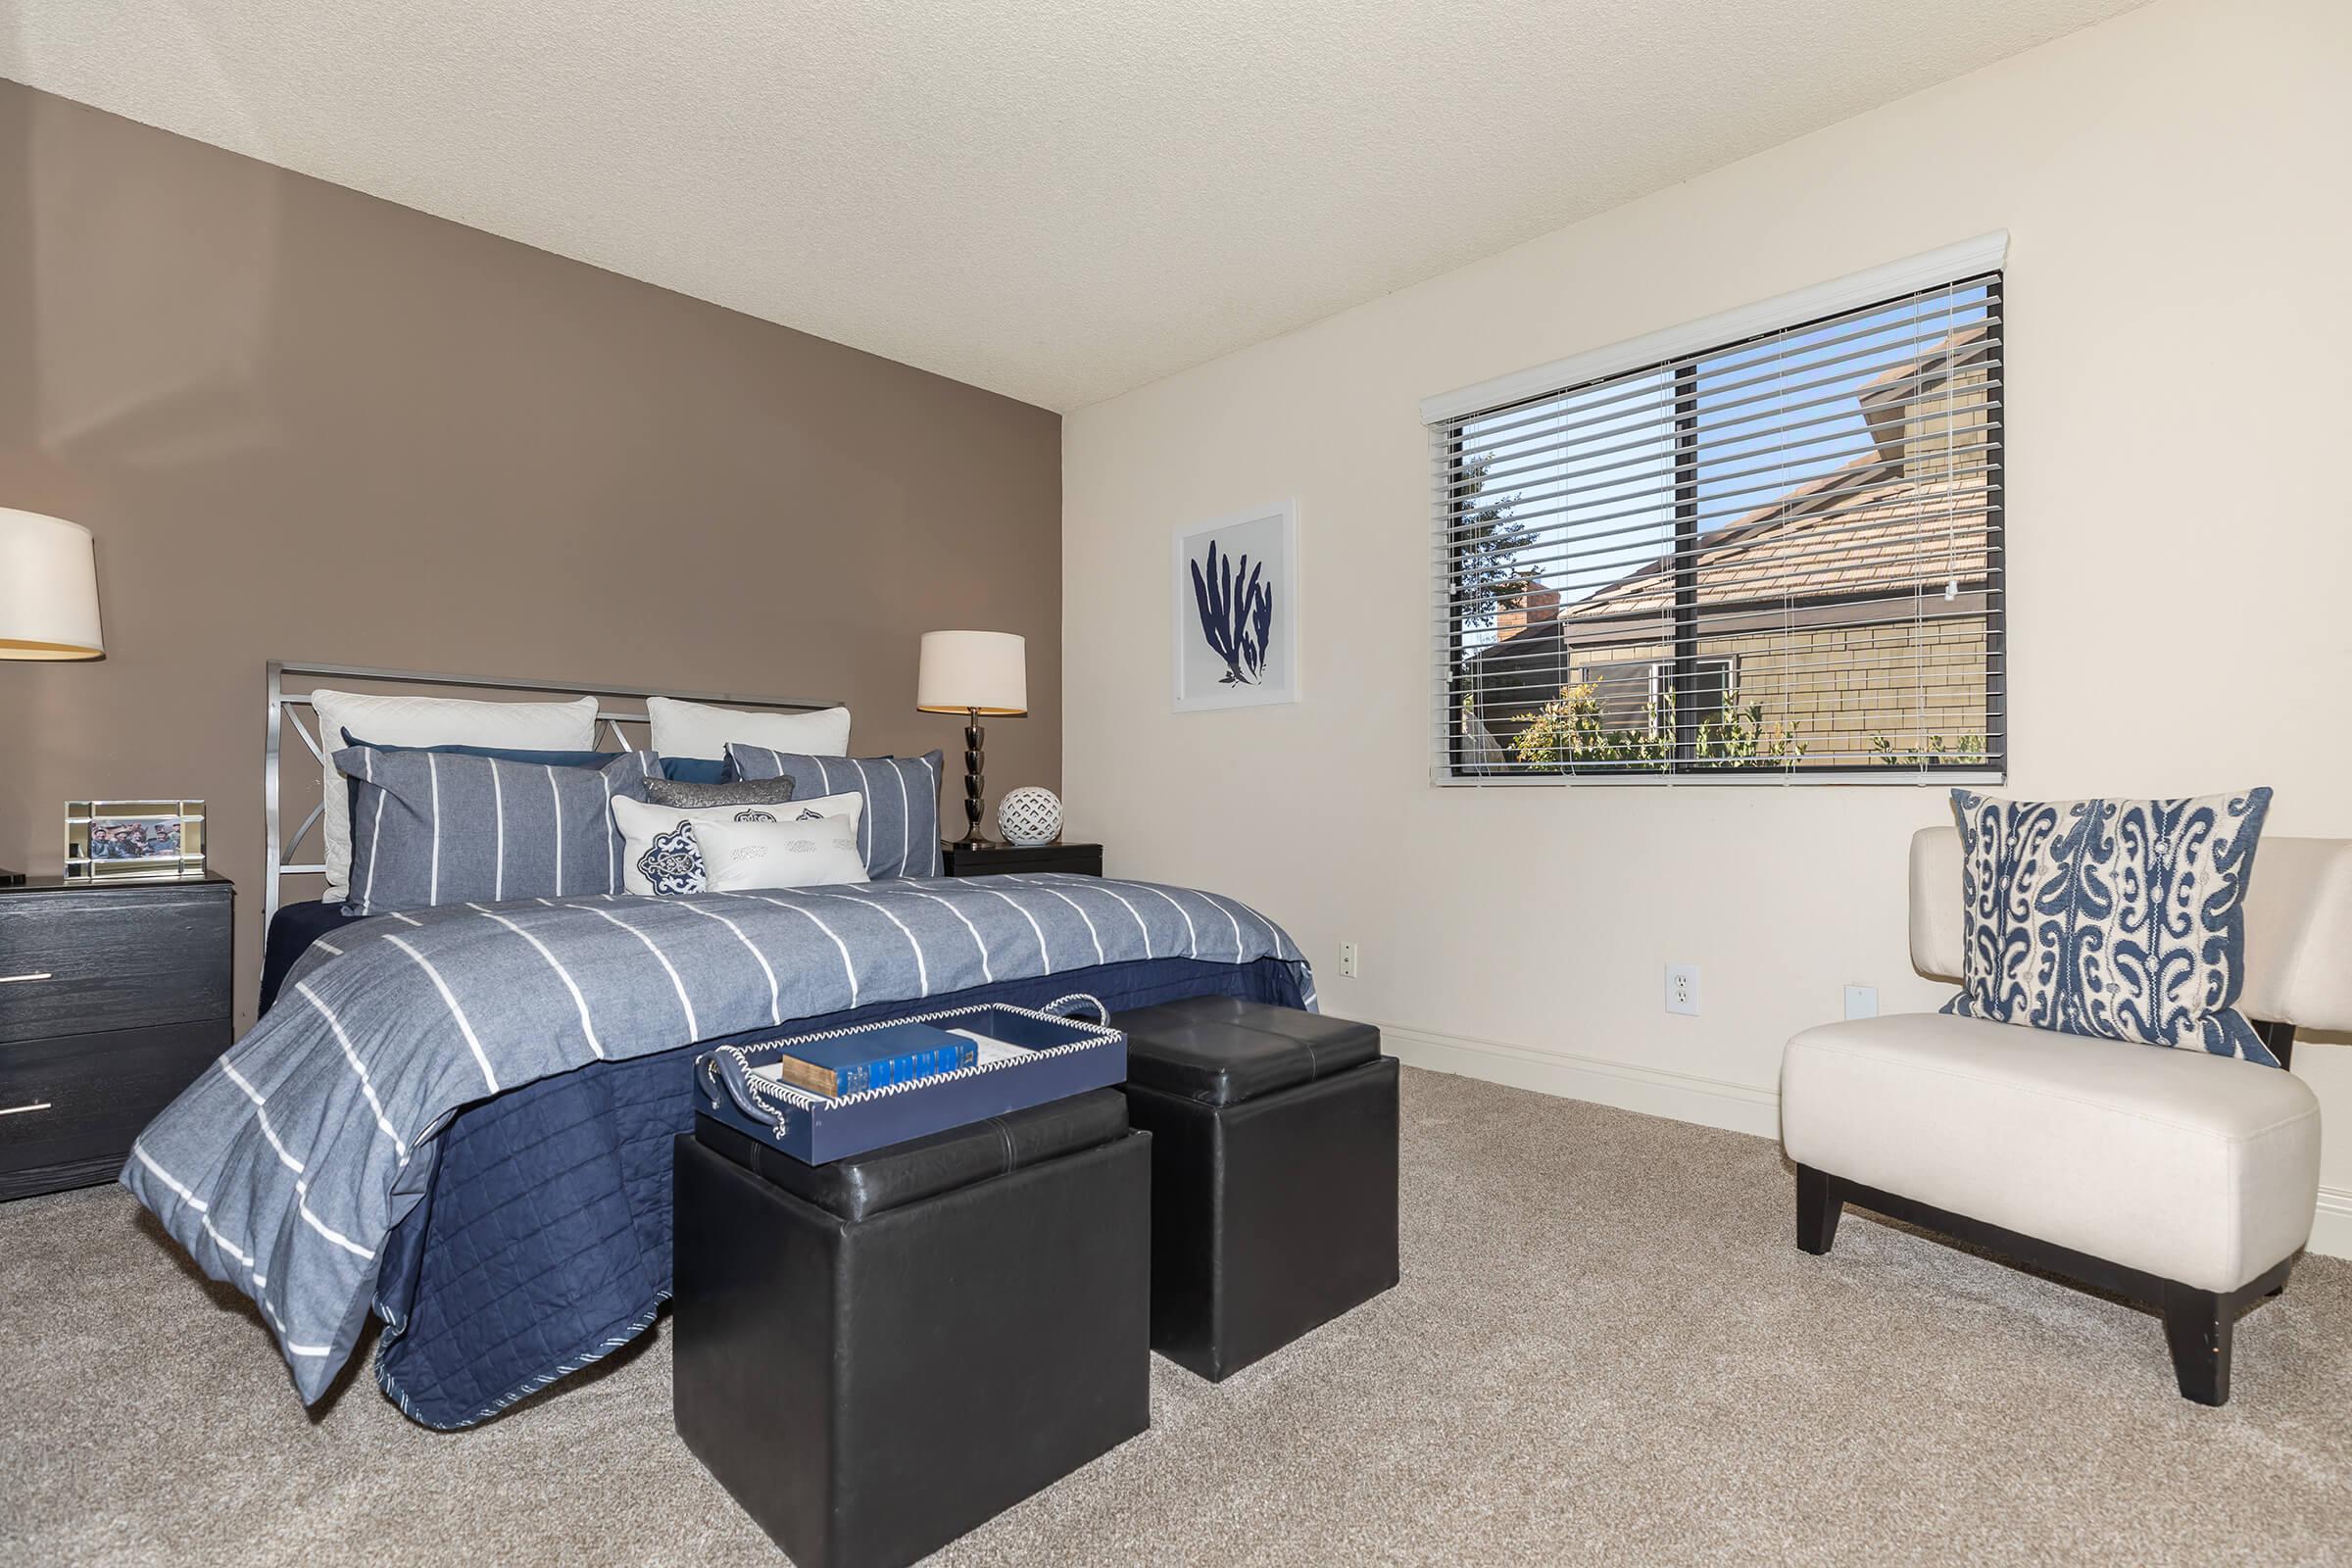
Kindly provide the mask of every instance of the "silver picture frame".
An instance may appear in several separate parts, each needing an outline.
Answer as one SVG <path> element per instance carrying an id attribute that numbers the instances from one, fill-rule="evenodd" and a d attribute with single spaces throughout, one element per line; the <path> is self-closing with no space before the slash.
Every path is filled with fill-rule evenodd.
<path id="1" fill-rule="evenodd" d="M 200 880 L 206 873 L 205 841 L 205 802 L 192 800 L 71 801 L 65 807 L 64 878 L 75 882 Z"/>

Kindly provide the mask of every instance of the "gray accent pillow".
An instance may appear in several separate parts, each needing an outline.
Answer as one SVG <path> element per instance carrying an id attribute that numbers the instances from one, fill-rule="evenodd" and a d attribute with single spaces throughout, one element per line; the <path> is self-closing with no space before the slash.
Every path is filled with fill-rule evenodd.
<path id="1" fill-rule="evenodd" d="M 777 778 L 721 783 L 706 783 L 659 778 L 647 781 L 643 798 L 653 805 L 671 808 L 698 808 L 731 806 L 760 806 L 787 804 L 794 798 L 795 780 L 788 775 Z"/>
<path id="2" fill-rule="evenodd" d="M 344 911 L 361 916 L 441 905 L 608 894 L 621 891 L 622 842 L 610 805 L 616 796 L 640 798 L 645 784 L 661 776 L 659 760 L 651 751 L 620 754 L 602 767 L 561 766 L 425 752 L 388 752 L 359 745 L 335 753 L 335 765 L 356 781 L 351 883 Z"/>

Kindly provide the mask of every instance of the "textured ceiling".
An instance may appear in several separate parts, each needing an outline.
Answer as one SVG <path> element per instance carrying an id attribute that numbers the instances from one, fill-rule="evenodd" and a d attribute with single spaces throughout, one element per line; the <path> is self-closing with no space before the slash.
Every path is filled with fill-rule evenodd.
<path id="1" fill-rule="evenodd" d="M 0 0 L 0 75 L 368 193 L 1057 410 L 1085 405 L 1348 307 L 2130 9 L 2138 0 Z"/>

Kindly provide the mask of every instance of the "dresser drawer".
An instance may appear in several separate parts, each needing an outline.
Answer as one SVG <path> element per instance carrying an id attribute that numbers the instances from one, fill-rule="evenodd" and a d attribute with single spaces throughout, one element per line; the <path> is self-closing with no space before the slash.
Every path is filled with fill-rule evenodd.
<path id="1" fill-rule="evenodd" d="M 180 888 L 104 888 L 23 893 L 0 899 L 0 1044 L 223 1017 L 229 1014 L 231 902 L 225 883 Z"/>
<path id="2" fill-rule="evenodd" d="M 100 1158 L 124 1158 L 133 1137 L 231 1044 L 231 1021 L 225 1016 L 213 1020 L 0 1045 L 0 1195 L 8 1191 L 8 1175 Z"/>
<path id="3" fill-rule="evenodd" d="M 986 845 L 975 849 L 959 845 L 943 845 L 944 874 L 957 878 L 1006 874 L 1029 875 L 1054 872 L 1097 876 L 1103 873 L 1103 847 L 1098 843 L 1054 844 L 1040 846 Z"/>

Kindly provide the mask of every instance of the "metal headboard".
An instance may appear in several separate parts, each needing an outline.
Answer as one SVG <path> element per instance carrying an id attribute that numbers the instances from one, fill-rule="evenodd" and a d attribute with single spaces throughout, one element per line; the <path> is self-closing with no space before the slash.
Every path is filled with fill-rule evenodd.
<path id="1" fill-rule="evenodd" d="M 651 725 L 644 699 L 658 697 L 764 710 L 812 710 L 839 706 L 838 702 L 503 678 L 272 661 L 267 663 L 267 725 L 264 763 L 264 802 L 266 828 L 265 928 L 282 905 L 281 880 L 292 875 L 323 875 L 323 861 L 298 861 L 294 858 L 323 817 L 323 791 L 337 778 L 317 729 L 316 714 L 307 724 L 298 710 L 313 710 L 309 691 L 287 692 L 287 676 L 313 683 L 319 678 L 420 687 L 448 687 L 580 697 L 626 698 L 638 705 L 633 710 L 607 710 L 600 702 L 596 744 L 623 751 L 635 747 L 622 725 Z M 320 767 L 321 799 L 312 806 L 289 840 L 283 836 L 280 765 L 284 733 L 289 726 Z"/>

